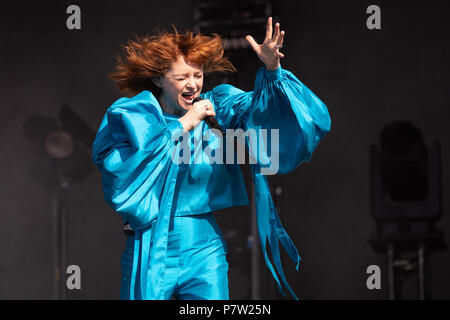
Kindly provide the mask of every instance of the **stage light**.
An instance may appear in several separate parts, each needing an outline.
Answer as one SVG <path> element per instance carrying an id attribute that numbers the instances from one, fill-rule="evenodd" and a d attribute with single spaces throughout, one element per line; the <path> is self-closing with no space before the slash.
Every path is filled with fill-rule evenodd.
<path id="1" fill-rule="evenodd" d="M 46 137 L 44 145 L 46 151 L 49 156 L 55 159 L 60 160 L 67 158 L 73 153 L 74 149 L 74 142 L 72 136 L 67 132 L 60 130 L 58 130 L 51 133 Z"/>
<path id="2" fill-rule="evenodd" d="M 402 121 L 397 121 L 388 125 L 382 130 L 379 151 L 375 145 L 371 145 L 371 170 L 372 212 L 376 220 L 382 221 L 395 220 L 435 220 L 441 217 L 442 213 L 441 182 L 441 160 L 439 144 L 436 140 L 430 148 L 426 146 L 421 131 L 410 123 Z"/>
<path id="3" fill-rule="evenodd" d="M 265 35 L 263 27 L 267 18 L 273 15 L 273 6 L 272 1 L 264 0 L 232 0 L 228 1 L 206 0 L 198 0 L 194 2 L 194 12 L 195 30 L 204 34 L 218 33 L 223 39 L 225 50 L 232 51 L 241 51 L 251 47 L 244 38 L 247 34 L 251 34 L 261 43 Z"/>
<path id="4" fill-rule="evenodd" d="M 384 128 L 381 137 L 381 144 L 382 178 L 384 182 L 385 193 L 391 203 L 398 202 L 407 202 L 424 201 L 428 195 L 428 160 L 427 149 L 424 143 L 422 135 L 419 129 L 407 122 L 395 122 Z"/>
<path id="5" fill-rule="evenodd" d="M 379 149 L 374 145 L 370 146 L 371 188 L 371 211 L 376 223 L 376 230 L 369 240 L 370 244 L 376 252 L 386 254 L 388 279 L 387 284 L 390 300 L 402 298 L 401 284 L 411 274 L 416 273 L 418 284 L 418 299 L 425 299 L 431 296 L 428 278 L 428 257 L 431 252 L 446 249 L 442 232 L 435 227 L 436 221 L 442 216 L 441 163 L 440 145 L 436 140 L 429 148 L 426 144 L 422 132 L 411 123 L 404 121 L 396 121 L 389 124 L 382 130 Z"/>
<path id="6" fill-rule="evenodd" d="M 68 209 L 68 199 L 69 187 L 78 185 L 89 176 L 93 169 L 91 157 L 91 146 L 96 133 L 68 106 L 64 104 L 61 108 L 57 119 L 37 114 L 31 115 L 24 124 L 24 131 L 32 151 L 36 156 L 31 163 L 31 177 L 42 187 L 51 193 L 53 202 L 51 216 L 52 223 L 53 277 L 53 299 L 66 299 L 66 287 L 61 274 L 67 269 L 69 216 Z"/>
<path id="7" fill-rule="evenodd" d="M 26 121 L 24 125 L 24 131 L 33 152 L 38 155 L 45 157 L 49 161 L 49 165 L 44 167 L 48 175 L 54 175 L 57 177 L 44 180 L 51 181 L 60 180 L 60 183 L 78 183 L 84 180 L 93 171 L 93 167 L 90 148 L 95 136 L 94 132 L 68 105 L 63 105 L 59 112 L 58 119 L 56 119 L 38 114 L 31 115 Z M 48 170 L 49 166 L 53 168 L 53 170 Z M 42 184 L 40 180 L 36 182 Z"/>

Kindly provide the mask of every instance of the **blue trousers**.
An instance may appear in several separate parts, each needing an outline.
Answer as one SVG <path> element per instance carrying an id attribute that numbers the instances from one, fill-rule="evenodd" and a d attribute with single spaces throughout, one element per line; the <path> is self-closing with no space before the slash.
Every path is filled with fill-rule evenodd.
<path id="1" fill-rule="evenodd" d="M 165 293 L 164 299 L 197 300 L 229 300 L 228 281 L 228 264 L 226 259 L 227 247 L 216 221 L 213 213 L 196 215 L 171 217 L 169 228 L 168 250 L 166 260 L 166 268 L 164 281 Z M 122 278 L 120 294 L 120 298 L 126 300 L 130 299 L 130 282 L 132 270 L 134 246 L 134 236 L 127 236 L 125 251 L 122 256 L 121 264 L 122 270 Z"/>

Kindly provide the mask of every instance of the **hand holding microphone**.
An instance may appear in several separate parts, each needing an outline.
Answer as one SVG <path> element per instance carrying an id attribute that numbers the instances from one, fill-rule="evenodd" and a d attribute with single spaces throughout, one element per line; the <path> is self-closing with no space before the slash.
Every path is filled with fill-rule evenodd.
<path id="1" fill-rule="evenodd" d="M 182 124 L 185 132 L 189 131 L 193 129 L 203 120 L 205 121 L 210 128 L 219 130 L 225 137 L 225 132 L 220 126 L 215 118 L 215 114 L 214 108 L 211 101 L 198 97 L 193 100 L 193 105 L 191 109 L 182 117 L 179 120 Z"/>
<path id="2" fill-rule="evenodd" d="M 215 112 L 214 111 L 214 115 L 209 115 L 204 118 L 204 120 L 211 129 L 215 129 L 219 130 L 222 134 L 224 136 L 225 136 L 225 132 L 220 126 L 214 116 L 215 114 Z M 195 103 L 201 101 L 206 101 L 199 97 L 198 97 L 194 99 L 193 103 Z M 213 109 L 212 104 L 209 100 L 205 100 L 208 101 L 210 104 Z"/>

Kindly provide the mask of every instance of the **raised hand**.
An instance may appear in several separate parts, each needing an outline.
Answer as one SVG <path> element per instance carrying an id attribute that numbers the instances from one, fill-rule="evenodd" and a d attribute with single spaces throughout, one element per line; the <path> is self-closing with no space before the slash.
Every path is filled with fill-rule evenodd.
<path id="1" fill-rule="evenodd" d="M 251 35 L 247 35 L 245 39 L 247 40 L 257 55 L 260 60 L 266 65 L 266 70 L 276 70 L 280 65 L 280 58 L 284 58 L 284 54 L 278 51 L 282 48 L 282 46 L 285 33 L 284 31 L 280 31 L 280 24 L 278 23 L 275 24 L 274 33 L 272 26 L 272 16 L 267 19 L 266 34 L 264 41 L 260 46 Z"/>

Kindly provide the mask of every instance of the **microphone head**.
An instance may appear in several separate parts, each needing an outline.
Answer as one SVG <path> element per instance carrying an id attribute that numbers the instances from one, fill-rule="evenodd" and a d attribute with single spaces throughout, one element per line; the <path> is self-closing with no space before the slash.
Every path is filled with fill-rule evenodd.
<path id="1" fill-rule="evenodd" d="M 195 97 L 192 103 L 193 103 L 193 104 L 202 100 L 204 100 L 200 97 L 196 97 L 196 99 Z"/>

